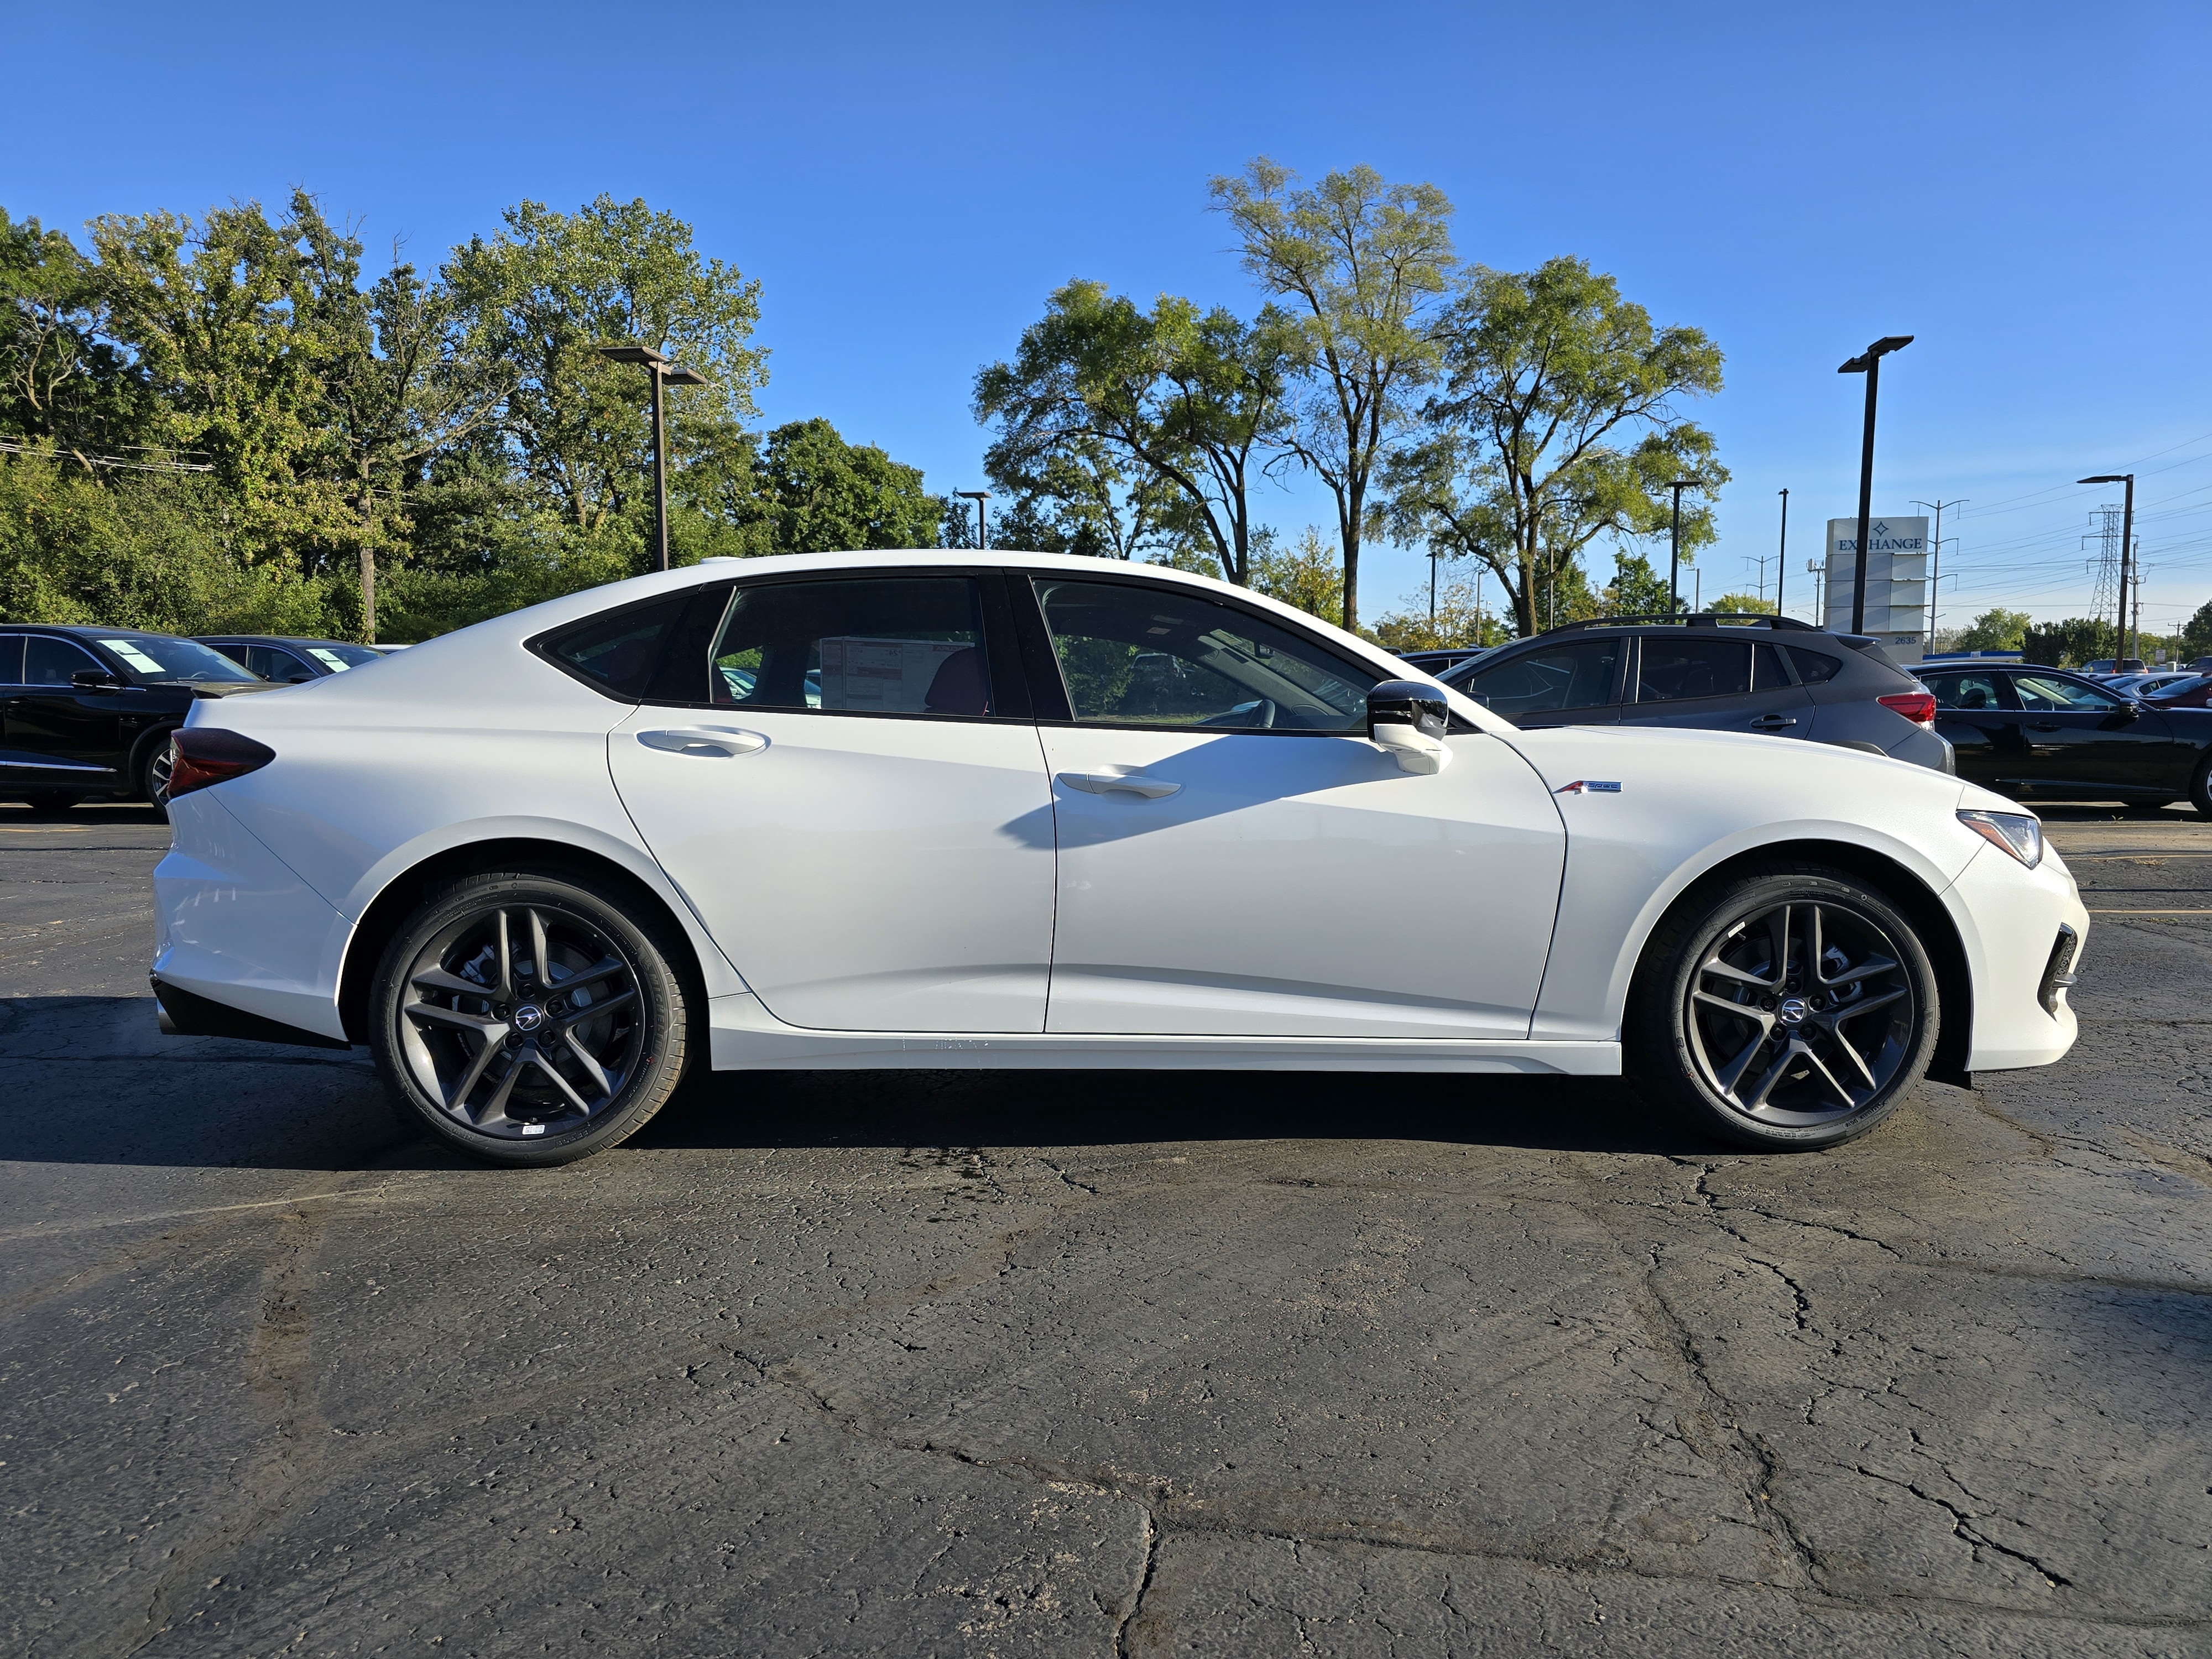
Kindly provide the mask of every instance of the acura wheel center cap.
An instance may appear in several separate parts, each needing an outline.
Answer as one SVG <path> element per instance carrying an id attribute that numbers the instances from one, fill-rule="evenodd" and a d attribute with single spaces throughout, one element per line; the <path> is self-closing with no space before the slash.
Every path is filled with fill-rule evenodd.
<path id="1" fill-rule="evenodd" d="M 1802 1024 L 1810 1012 L 1809 1006 L 1803 998 L 1787 997 L 1780 1003 L 1778 1012 L 1778 1021 L 1785 1026 L 1796 1027 Z"/>
<path id="2" fill-rule="evenodd" d="M 517 1030 L 526 1033 L 534 1031 L 544 1023 L 545 1017 L 542 1009 L 536 1006 L 526 1004 L 516 1007 L 513 1018 L 513 1024 Z"/>

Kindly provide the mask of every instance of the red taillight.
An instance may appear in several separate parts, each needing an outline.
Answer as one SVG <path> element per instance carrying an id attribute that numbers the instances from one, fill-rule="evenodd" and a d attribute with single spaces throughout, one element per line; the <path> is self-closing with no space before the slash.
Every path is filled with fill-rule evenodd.
<path id="1" fill-rule="evenodd" d="M 1932 694 L 1923 691 L 1883 696 L 1876 699 L 1881 704 L 1913 722 L 1923 725 L 1933 725 L 1937 702 Z"/>
<path id="2" fill-rule="evenodd" d="M 274 750 L 234 732 L 216 727 L 185 727 L 173 733 L 173 760 L 167 793 L 170 799 L 249 773 L 269 763 L 276 757 Z"/>

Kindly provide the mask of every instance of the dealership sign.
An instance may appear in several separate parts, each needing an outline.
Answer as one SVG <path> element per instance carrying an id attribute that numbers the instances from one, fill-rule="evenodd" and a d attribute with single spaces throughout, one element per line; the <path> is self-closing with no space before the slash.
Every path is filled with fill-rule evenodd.
<path id="1" fill-rule="evenodd" d="M 1927 518 L 1885 516 L 1872 518 L 1868 525 L 1864 631 L 1887 644 L 1917 651 L 1926 626 L 1927 581 L 1929 521 Z M 1850 630 L 1858 554 L 1858 520 L 1856 517 L 1827 520 L 1826 621 L 1831 629 Z"/>

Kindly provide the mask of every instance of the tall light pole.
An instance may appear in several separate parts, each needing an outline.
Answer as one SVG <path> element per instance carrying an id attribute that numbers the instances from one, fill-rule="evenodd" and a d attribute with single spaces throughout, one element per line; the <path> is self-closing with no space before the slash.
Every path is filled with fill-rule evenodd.
<path id="1" fill-rule="evenodd" d="M 1781 525 L 1778 556 L 1778 586 L 1776 602 L 1776 613 L 1778 617 L 1783 614 L 1783 601 L 1784 586 L 1787 566 L 1786 549 L 1788 500 L 1790 492 L 1786 487 L 1778 491 L 1781 500 Z"/>
<path id="2" fill-rule="evenodd" d="M 2098 475 L 2077 480 L 2081 484 L 2124 483 L 2125 489 L 2119 575 L 2120 611 L 2118 620 L 2120 625 L 2115 662 L 2134 654 L 2128 650 L 2128 602 L 2130 574 L 2131 569 L 2134 473 L 2121 475 Z"/>
<path id="3" fill-rule="evenodd" d="M 988 549 L 988 532 L 986 521 L 986 504 L 988 492 L 981 491 L 959 490 L 952 493 L 962 498 L 973 500 L 976 503 L 978 549 Z"/>
<path id="4" fill-rule="evenodd" d="M 1670 546 L 1669 614 L 1674 615 L 1680 611 L 1678 586 L 1680 537 L 1680 496 L 1683 489 L 1700 487 L 1700 481 L 1695 480 L 1670 481 L 1667 486 L 1673 493 Z"/>
<path id="5" fill-rule="evenodd" d="M 1955 507 L 1971 498 L 1958 498 L 1949 502 L 1939 501 L 1931 503 L 1915 498 L 1913 504 L 1932 508 L 1935 517 L 1935 532 L 1930 542 L 1931 567 L 1927 651 L 1931 653 L 1935 647 L 1939 597 L 1942 514 L 1947 507 Z"/>
<path id="6" fill-rule="evenodd" d="M 655 518 L 656 568 L 664 572 L 670 568 L 667 532 L 665 428 L 663 390 L 665 386 L 702 386 L 708 383 L 706 378 L 689 369 L 673 366 L 664 354 L 641 344 L 600 345 L 595 349 L 611 361 L 642 366 L 647 368 L 651 384 L 650 401 L 653 441 L 653 467 Z"/>
<path id="7" fill-rule="evenodd" d="M 1867 376 L 1857 522 L 1857 538 L 1851 632 L 1863 634 L 1871 491 L 1880 358 L 1910 344 L 1915 337 L 1884 337 L 1869 346 L 1865 352 L 1839 366 L 1838 374 L 1863 373 Z"/>

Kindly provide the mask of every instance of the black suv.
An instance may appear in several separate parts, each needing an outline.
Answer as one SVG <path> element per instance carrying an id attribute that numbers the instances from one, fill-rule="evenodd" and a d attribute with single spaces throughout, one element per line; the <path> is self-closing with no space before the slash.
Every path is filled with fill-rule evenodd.
<path id="1" fill-rule="evenodd" d="M 130 629 L 66 626 L 0 626 L 0 789 L 41 808 L 63 809 L 91 794 L 120 794 L 161 804 L 166 797 L 171 732 L 182 724 L 198 688 L 264 684 L 240 664 L 193 641 Z"/>
<path id="2" fill-rule="evenodd" d="M 1830 633 L 1795 619 L 1764 615 L 1699 614 L 1598 619 L 1566 625 L 1495 650 L 1438 676 L 1443 682 L 1523 726 L 1620 724 L 1701 727 L 1796 738 L 1883 754 L 1946 772 L 1954 770 L 1950 744 L 1934 729 L 1935 699 L 1917 678 L 1881 655 L 1870 637 Z"/>
<path id="3" fill-rule="evenodd" d="M 384 653 L 371 647 L 349 642 L 289 636 L 228 635 L 198 637 L 199 641 L 247 667 L 257 677 L 283 684 L 297 684 L 338 673 L 381 660 Z"/>

